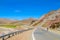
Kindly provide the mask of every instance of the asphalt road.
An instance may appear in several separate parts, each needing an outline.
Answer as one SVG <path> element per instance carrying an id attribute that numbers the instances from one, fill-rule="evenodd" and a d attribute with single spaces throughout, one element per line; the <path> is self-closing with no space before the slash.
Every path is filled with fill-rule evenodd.
<path id="1" fill-rule="evenodd" d="M 38 28 L 34 31 L 33 35 L 34 33 L 34 36 L 35 40 L 60 40 L 60 35 L 56 34 L 53 33 L 43 29 L 39 28 Z"/>

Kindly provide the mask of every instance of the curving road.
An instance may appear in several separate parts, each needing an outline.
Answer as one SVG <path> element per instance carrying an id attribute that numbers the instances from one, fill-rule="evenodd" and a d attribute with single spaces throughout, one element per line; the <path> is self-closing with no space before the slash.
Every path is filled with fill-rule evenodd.
<path id="1" fill-rule="evenodd" d="M 36 40 L 60 40 L 60 35 L 56 34 L 53 33 L 43 29 L 39 28 L 37 28 L 34 32 L 33 34 L 35 39 Z"/>

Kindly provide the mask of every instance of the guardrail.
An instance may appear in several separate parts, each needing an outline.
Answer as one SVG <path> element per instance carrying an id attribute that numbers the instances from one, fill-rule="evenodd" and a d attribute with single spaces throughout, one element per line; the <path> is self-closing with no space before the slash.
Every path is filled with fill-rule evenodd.
<path id="1" fill-rule="evenodd" d="M 34 28 L 30 28 L 25 30 L 14 31 L 16 32 L 11 32 L 7 34 L 1 35 L 0 38 L 3 40 L 5 40 L 13 36 L 23 32 L 26 31 L 33 29 Z M 6 37 L 8 38 L 5 38 Z"/>

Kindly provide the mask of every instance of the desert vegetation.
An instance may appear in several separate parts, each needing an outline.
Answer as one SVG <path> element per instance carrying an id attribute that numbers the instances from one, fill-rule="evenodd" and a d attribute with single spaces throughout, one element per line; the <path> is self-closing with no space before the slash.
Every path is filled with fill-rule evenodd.
<path id="1" fill-rule="evenodd" d="M 16 28 L 16 25 L 0 25 L 0 27 L 12 28 Z"/>
<path id="2" fill-rule="evenodd" d="M 54 23 L 49 27 L 53 29 L 60 28 L 60 22 L 56 22 L 58 23 Z"/>

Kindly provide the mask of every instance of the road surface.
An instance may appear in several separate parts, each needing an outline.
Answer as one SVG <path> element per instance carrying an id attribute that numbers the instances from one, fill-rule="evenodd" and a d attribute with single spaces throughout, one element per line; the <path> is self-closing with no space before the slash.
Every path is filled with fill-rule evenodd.
<path id="1" fill-rule="evenodd" d="M 38 28 L 34 31 L 33 35 L 34 33 L 34 36 L 35 40 L 60 40 L 60 35 L 56 34 L 53 33 L 43 29 L 39 28 Z"/>

